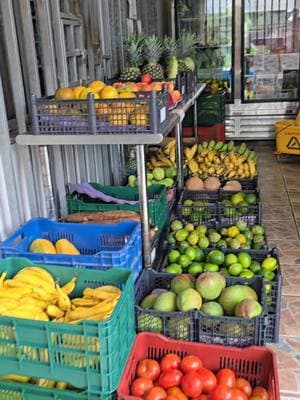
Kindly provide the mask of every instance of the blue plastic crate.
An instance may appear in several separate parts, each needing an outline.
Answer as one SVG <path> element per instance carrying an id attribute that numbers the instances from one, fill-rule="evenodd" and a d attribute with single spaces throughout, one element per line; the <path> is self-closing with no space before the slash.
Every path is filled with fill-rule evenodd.
<path id="1" fill-rule="evenodd" d="M 9 256 L 16 256 L 25 257 L 35 262 L 46 264 L 50 264 L 70 266 L 78 268 L 93 268 L 101 270 L 106 270 L 112 267 L 132 269 L 135 280 L 138 276 L 142 268 L 141 227 L 139 223 L 132 221 L 128 221 L 117 224 L 106 224 L 102 225 L 94 224 L 64 223 L 42 218 L 39 218 L 31 220 L 6 239 L 0 246 L 0 258 L 5 258 Z M 61 238 L 67 239 L 74 244 L 81 254 L 75 255 L 36 253 L 29 252 L 29 245 L 37 238 L 47 239 L 54 243 Z"/>

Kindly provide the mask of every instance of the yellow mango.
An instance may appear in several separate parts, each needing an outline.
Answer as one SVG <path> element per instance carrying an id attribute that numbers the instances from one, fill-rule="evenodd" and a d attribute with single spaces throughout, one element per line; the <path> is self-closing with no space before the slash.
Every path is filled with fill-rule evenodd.
<path id="1" fill-rule="evenodd" d="M 66 239 L 60 239 L 55 243 L 55 247 L 57 254 L 58 254 L 79 255 L 80 253 L 76 247 L 70 242 Z"/>
<path id="2" fill-rule="evenodd" d="M 45 239 L 35 239 L 31 244 L 29 248 L 29 251 L 35 253 L 41 253 L 56 254 L 56 250 L 53 244 L 49 240 Z"/>

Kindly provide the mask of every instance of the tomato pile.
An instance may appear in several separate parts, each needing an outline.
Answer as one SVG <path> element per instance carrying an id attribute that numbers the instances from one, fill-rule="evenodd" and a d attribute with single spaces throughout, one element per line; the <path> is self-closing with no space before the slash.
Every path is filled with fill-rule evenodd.
<path id="1" fill-rule="evenodd" d="M 131 386 L 131 396 L 140 397 L 146 400 L 186 400 L 190 399 L 195 400 L 268 400 L 267 390 L 259 386 L 252 388 L 251 384 L 245 379 L 237 377 L 233 370 L 225 368 L 219 370 L 217 374 L 204 367 L 202 360 L 198 357 L 193 355 L 189 355 L 181 359 L 177 354 L 168 354 L 159 362 L 152 359 L 145 359 L 139 362 L 136 371 L 136 377 Z"/>

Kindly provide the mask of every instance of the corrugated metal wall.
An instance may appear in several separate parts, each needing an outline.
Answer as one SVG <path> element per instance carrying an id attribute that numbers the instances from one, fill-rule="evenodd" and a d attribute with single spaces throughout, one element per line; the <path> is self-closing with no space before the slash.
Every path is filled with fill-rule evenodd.
<path id="1" fill-rule="evenodd" d="M 88 79 L 101 79 L 114 76 L 123 65 L 123 51 L 122 42 L 129 30 L 142 30 L 148 33 L 157 33 L 163 24 L 158 18 L 158 0 L 0 0 L 0 14 L 1 58 L 6 64 L 6 76 L 0 68 L 1 78 L 5 80 L 5 95 L 1 79 L 0 82 L 0 240 L 31 217 L 42 216 L 54 217 L 60 209 L 62 214 L 66 213 L 66 183 L 84 180 L 117 185 L 122 179 L 120 166 L 123 162 L 123 152 L 120 146 L 60 146 L 33 148 L 22 147 L 15 144 L 13 138 L 16 133 L 26 132 L 30 118 L 30 98 L 32 93 L 39 95 L 52 95 L 59 84 L 67 84 Z M 9 108 L 4 104 L 9 101 Z"/>

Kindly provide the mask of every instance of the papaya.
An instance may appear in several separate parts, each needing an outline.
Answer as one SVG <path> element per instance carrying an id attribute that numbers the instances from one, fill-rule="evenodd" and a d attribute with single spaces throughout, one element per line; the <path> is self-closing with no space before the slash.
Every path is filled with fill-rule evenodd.
<path id="1" fill-rule="evenodd" d="M 76 247 L 70 242 L 66 239 L 59 239 L 55 244 L 55 246 L 57 254 L 58 254 L 79 255 L 80 253 Z"/>
<path id="2" fill-rule="evenodd" d="M 29 251 L 33 253 L 41 253 L 56 254 L 56 250 L 52 242 L 46 239 L 35 239 L 31 244 L 29 248 Z"/>

